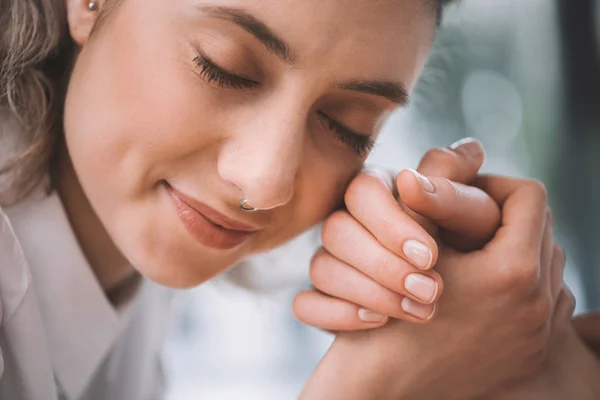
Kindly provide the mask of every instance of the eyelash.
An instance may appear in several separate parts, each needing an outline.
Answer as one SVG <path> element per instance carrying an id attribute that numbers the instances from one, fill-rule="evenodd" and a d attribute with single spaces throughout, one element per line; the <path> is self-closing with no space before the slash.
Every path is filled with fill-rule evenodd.
<path id="1" fill-rule="evenodd" d="M 222 89 L 226 88 L 237 89 L 247 89 L 256 87 L 259 83 L 255 81 L 235 75 L 226 71 L 222 68 L 218 66 L 203 54 L 199 53 L 193 60 L 196 65 L 199 69 L 199 75 L 209 83 L 213 83 Z M 327 124 L 328 128 L 336 134 L 341 142 L 349 147 L 360 157 L 364 157 L 374 148 L 374 142 L 370 137 L 359 134 L 332 119 L 323 112 L 317 111 L 318 115 Z"/>
<path id="2" fill-rule="evenodd" d="M 342 143 L 348 146 L 360 157 L 364 157 L 370 153 L 376 143 L 369 137 L 358 133 L 349 128 L 348 128 L 332 119 L 327 115 L 319 110 L 317 113 L 324 121 L 327 125 L 329 129 L 335 132 Z"/>
<path id="3" fill-rule="evenodd" d="M 207 80 L 208 83 L 214 83 L 220 88 L 245 89 L 252 88 L 258 85 L 259 83 L 255 81 L 235 75 L 224 70 L 223 68 L 219 67 L 207 57 L 203 54 L 199 54 L 194 58 L 194 62 L 199 69 L 200 76 Z"/>

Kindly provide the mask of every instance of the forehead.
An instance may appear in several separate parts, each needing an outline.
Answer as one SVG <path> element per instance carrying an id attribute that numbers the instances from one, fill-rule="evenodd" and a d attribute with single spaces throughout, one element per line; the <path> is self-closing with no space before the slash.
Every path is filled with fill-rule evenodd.
<path id="1" fill-rule="evenodd" d="M 206 8 L 221 7 L 241 10 L 260 20 L 279 37 L 285 41 L 296 56 L 298 67 L 308 69 L 313 68 L 323 71 L 330 70 L 338 75 L 346 72 L 352 76 L 368 74 L 368 78 L 401 79 L 410 87 L 418 75 L 429 52 L 435 29 L 435 15 L 429 0 L 181 0 L 182 5 L 193 8 L 190 12 L 197 14 L 199 18 L 211 18 L 210 14 L 201 11 Z"/>

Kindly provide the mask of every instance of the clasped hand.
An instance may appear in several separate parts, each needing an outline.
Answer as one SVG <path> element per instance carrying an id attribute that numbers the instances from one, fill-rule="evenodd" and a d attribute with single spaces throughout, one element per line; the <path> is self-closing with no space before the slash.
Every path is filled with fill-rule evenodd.
<path id="1" fill-rule="evenodd" d="M 311 262 L 311 275 L 315 290 L 299 293 L 293 305 L 298 318 L 309 324 L 339 333 L 323 364 L 336 357 L 349 361 L 343 367 L 345 379 L 364 381 L 372 397 L 361 396 L 360 391 L 322 393 L 307 398 L 347 399 L 426 398 L 462 399 L 482 394 L 502 382 L 523 377 L 537 370 L 544 360 L 553 324 L 569 320 L 573 310 L 573 299 L 563 285 L 564 253 L 554 241 L 545 187 L 536 181 L 495 176 L 477 176 L 485 156 L 477 141 L 464 141 L 450 149 L 436 149 L 427 153 L 417 171 L 403 170 L 392 185 L 386 182 L 384 174 L 362 173 L 350 185 L 345 198 L 346 210 L 334 213 L 323 225 L 323 247 Z M 317 369 L 313 382 L 323 375 Z M 304 394 L 310 393 L 310 383 Z"/>

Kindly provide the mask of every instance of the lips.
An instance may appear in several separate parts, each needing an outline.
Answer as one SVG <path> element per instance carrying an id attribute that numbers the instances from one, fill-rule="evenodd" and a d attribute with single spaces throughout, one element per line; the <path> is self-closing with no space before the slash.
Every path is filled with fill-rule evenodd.
<path id="1" fill-rule="evenodd" d="M 234 248 L 247 240 L 261 228 L 255 225 L 235 220 L 221 213 L 207 205 L 183 193 L 165 182 L 165 186 L 170 197 L 173 203 L 178 217 L 192 237 L 208 247 L 224 250 Z"/>

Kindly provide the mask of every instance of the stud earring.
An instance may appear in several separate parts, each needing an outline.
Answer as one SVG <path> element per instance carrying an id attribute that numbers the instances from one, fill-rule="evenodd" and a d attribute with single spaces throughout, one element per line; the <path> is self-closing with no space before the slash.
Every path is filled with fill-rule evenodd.
<path id="1" fill-rule="evenodd" d="M 95 1 L 89 1 L 88 4 L 88 10 L 93 11 L 97 11 L 98 7 L 97 2 Z"/>

